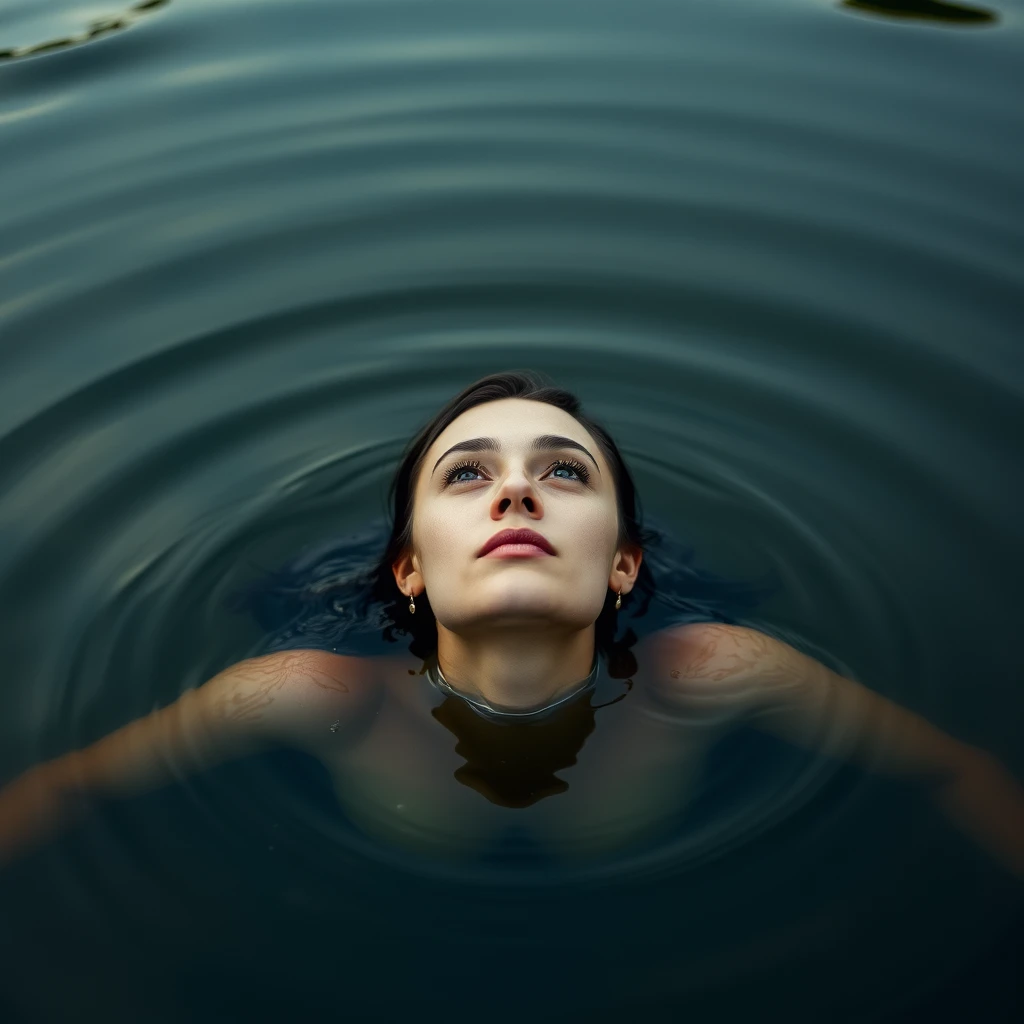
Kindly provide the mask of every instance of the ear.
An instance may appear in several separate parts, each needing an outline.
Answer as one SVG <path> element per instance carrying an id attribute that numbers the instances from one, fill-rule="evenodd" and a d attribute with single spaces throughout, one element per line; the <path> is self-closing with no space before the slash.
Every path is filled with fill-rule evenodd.
<path id="1" fill-rule="evenodd" d="M 411 551 L 406 551 L 392 563 L 392 569 L 397 585 L 404 595 L 414 597 L 423 592 L 425 588 L 419 568 L 418 558 Z"/>
<path id="2" fill-rule="evenodd" d="M 627 594 L 633 589 L 643 560 L 643 552 L 637 544 L 628 543 L 617 551 L 609 581 L 610 587 L 618 593 Z"/>

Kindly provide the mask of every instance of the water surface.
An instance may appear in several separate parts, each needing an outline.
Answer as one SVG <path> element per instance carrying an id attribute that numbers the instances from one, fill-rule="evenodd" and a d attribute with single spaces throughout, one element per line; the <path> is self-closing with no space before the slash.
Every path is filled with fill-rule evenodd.
<path id="1" fill-rule="evenodd" d="M 453 393 L 490 371 L 531 365 L 575 391 L 619 441 L 649 514 L 710 573 L 779 583 L 756 616 L 1024 778 L 1020 584 L 1024 278 L 1024 4 L 795 0 L 466 3 L 190 0 L 134 5 L 7 0 L 0 9 L 0 649 L 0 780 L 91 741 L 173 699 L 266 642 L 258 621 L 232 611 L 227 598 L 263 571 L 380 522 L 386 486 L 408 436 Z M 1020 936 L 1021 886 L 914 791 L 738 731 L 710 754 L 691 831 L 646 851 L 550 874 L 510 855 L 466 872 L 362 836 L 340 819 L 320 767 L 286 751 L 237 762 L 135 801 L 110 805 L 0 877 L 8 973 L 0 993 L 16 1020 L 208 1020 L 334 1014 L 361 1021 L 487 1013 L 497 1019 L 733 1020 L 772 1005 L 794 1020 L 909 1020 L 941 1006 L 988 1021 L 1015 1019 L 1010 944 Z"/>

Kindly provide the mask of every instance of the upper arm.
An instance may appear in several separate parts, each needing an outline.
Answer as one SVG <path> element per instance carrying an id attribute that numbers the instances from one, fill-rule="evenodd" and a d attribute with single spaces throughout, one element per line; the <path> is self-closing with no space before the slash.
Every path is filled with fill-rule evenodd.
<path id="1" fill-rule="evenodd" d="M 177 701 L 125 726 L 63 760 L 74 785 L 105 795 L 130 796 L 181 778 L 227 760 L 280 745 L 312 748 L 320 734 L 332 736 L 331 727 L 347 726 L 365 706 L 370 687 L 365 660 L 314 650 L 276 652 L 233 664 L 197 688 L 185 692 Z"/>

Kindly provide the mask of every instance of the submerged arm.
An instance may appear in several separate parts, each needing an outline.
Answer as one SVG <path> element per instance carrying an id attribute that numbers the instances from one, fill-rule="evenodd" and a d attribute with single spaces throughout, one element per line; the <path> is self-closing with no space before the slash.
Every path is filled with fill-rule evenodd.
<path id="1" fill-rule="evenodd" d="M 872 772 L 916 780 L 927 785 L 935 802 L 959 826 L 984 845 L 1016 874 L 1024 878 L 1024 789 L 992 755 L 948 735 L 915 714 L 777 640 L 755 630 L 719 624 L 697 624 L 672 630 L 669 676 L 681 699 L 692 701 L 730 700 L 743 704 L 755 726 L 802 747 L 852 761 Z"/>
<path id="2" fill-rule="evenodd" d="M 276 653 L 235 663 L 196 689 L 189 690 L 173 703 L 124 726 L 87 747 L 31 768 L 0 791 L 0 865 L 83 817 L 93 799 L 133 797 L 227 761 L 282 744 L 311 750 L 315 736 L 321 739 L 321 724 L 352 718 L 359 694 L 364 690 L 360 660 L 319 651 L 305 650 Z"/>

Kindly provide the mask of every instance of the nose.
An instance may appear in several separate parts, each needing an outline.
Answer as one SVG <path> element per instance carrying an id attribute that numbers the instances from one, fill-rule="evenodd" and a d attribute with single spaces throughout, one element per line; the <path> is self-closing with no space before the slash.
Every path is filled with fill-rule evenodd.
<path id="1" fill-rule="evenodd" d="M 543 505 L 530 479 L 524 472 L 509 472 L 497 491 L 491 505 L 491 520 L 500 520 L 510 512 L 521 512 L 533 519 L 540 519 L 543 514 Z"/>

